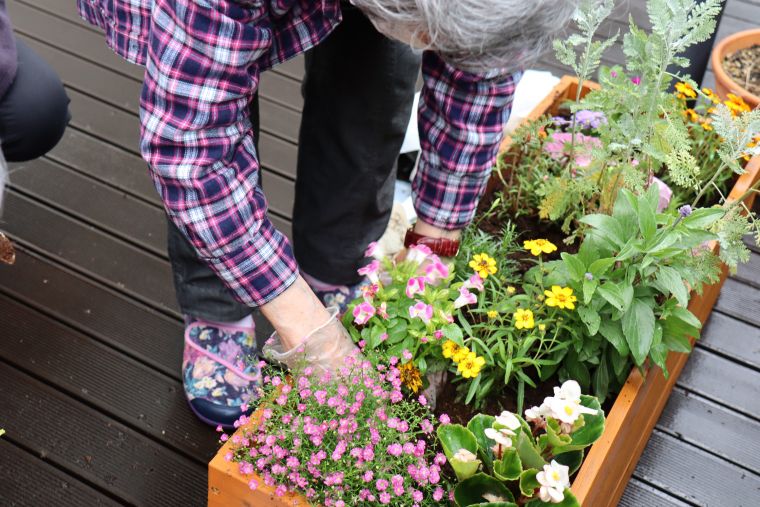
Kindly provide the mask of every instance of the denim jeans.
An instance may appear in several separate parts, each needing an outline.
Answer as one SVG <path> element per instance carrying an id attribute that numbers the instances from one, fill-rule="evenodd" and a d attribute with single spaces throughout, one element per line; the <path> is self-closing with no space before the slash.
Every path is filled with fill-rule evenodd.
<path id="1" fill-rule="evenodd" d="M 406 45 L 389 39 L 378 32 L 363 14 L 347 2 L 342 2 L 343 21 L 326 40 L 305 55 L 304 104 L 300 131 L 295 202 L 293 216 L 293 245 L 297 261 L 303 270 L 316 278 L 331 284 L 353 284 L 360 280 L 355 270 L 362 265 L 364 250 L 369 243 L 379 238 L 387 226 L 392 206 L 395 175 L 395 165 L 409 120 L 421 58 Z M 251 313 L 251 308 L 239 303 L 212 270 L 197 257 L 193 248 L 179 230 L 170 221 L 168 243 L 178 301 L 183 314 L 216 321 L 238 320 Z M 254 137 L 258 138 L 258 103 L 255 99 L 252 114 Z"/>

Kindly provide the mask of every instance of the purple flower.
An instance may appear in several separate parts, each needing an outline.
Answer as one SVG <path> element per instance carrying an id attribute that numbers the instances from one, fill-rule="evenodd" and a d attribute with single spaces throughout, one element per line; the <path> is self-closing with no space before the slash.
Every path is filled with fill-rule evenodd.
<path id="1" fill-rule="evenodd" d="M 651 182 L 658 186 L 659 192 L 659 196 L 657 208 L 658 213 L 663 211 L 669 204 L 673 193 L 669 186 L 662 181 L 658 177 L 653 177 Z"/>
<path id="2" fill-rule="evenodd" d="M 587 272 L 584 276 L 586 280 L 591 281 L 594 279 L 593 273 Z"/>
<path id="3" fill-rule="evenodd" d="M 371 242 L 367 247 L 364 253 L 365 257 L 373 257 L 376 252 L 378 246 L 378 242 L 374 241 L 376 242 Z"/>
<path id="4" fill-rule="evenodd" d="M 639 76 L 635 76 L 630 79 L 633 84 L 637 86 L 641 84 L 641 77 Z"/>
<path id="5" fill-rule="evenodd" d="M 439 419 L 440 423 L 446 425 L 446 424 L 450 424 L 450 417 L 446 414 L 441 414 L 439 417 Z"/>
<path id="6" fill-rule="evenodd" d="M 475 289 L 479 291 L 483 291 L 484 287 L 483 280 L 478 274 L 473 274 L 465 283 L 464 281 L 463 287 L 470 289 Z"/>
<path id="7" fill-rule="evenodd" d="M 688 204 L 679 207 L 678 209 L 679 215 L 683 218 L 685 218 L 692 214 L 692 207 Z"/>
<path id="8" fill-rule="evenodd" d="M 400 456 L 403 452 L 403 447 L 398 443 L 393 443 L 388 446 L 387 449 L 388 454 L 389 454 L 396 457 Z"/>
<path id="9" fill-rule="evenodd" d="M 383 491 L 387 489 L 388 485 L 388 481 L 384 479 L 378 479 L 375 484 L 377 490 L 379 491 Z"/>
<path id="10" fill-rule="evenodd" d="M 610 72 L 610 76 L 613 78 L 617 78 L 618 76 L 618 75 L 617 71 L 613 70 L 611 71 Z"/>
<path id="11" fill-rule="evenodd" d="M 599 126 L 607 124 L 606 116 L 601 112 L 589 110 L 580 110 L 576 112 L 576 121 L 581 127 L 586 129 L 590 128 L 597 129 Z"/>

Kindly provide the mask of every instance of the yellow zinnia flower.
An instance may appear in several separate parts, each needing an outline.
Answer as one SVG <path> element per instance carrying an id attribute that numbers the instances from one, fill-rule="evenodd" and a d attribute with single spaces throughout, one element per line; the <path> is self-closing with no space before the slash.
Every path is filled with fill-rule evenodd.
<path id="1" fill-rule="evenodd" d="M 456 353 L 451 358 L 453 362 L 458 363 L 468 356 L 471 352 L 466 346 L 460 346 Z"/>
<path id="2" fill-rule="evenodd" d="M 684 82 L 680 82 L 675 85 L 675 87 L 678 93 L 677 96 L 679 99 L 692 98 L 696 98 L 696 92 L 690 84 Z"/>
<path id="3" fill-rule="evenodd" d="M 546 298 L 546 304 L 551 307 L 557 307 L 564 310 L 566 308 L 572 310 L 576 308 L 574 304 L 577 299 L 573 294 L 573 290 L 568 287 L 561 287 L 557 285 L 551 286 L 551 291 L 547 290 L 544 291 Z"/>
<path id="4" fill-rule="evenodd" d="M 478 356 L 473 352 L 471 352 L 459 362 L 457 370 L 464 378 L 474 378 L 478 376 L 485 363 L 485 358 Z"/>
<path id="5" fill-rule="evenodd" d="M 557 248 L 554 244 L 549 241 L 545 239 L 538 239 L 534 240 L 530 240 L 524 241 L 524 249 L 529 250 L 532 255 L 537 256 L 541 255 L 543 253 L 551 253 L 557 250 Z"/>
<path id="6" fill-rule="evenodd" d="M 460 348 L 458 344 L 451 340 L 448 340 L 442 344 L 442 353 L 445 359 L 452 358 L 456 354 L 457 354 Z"/>
<path id="7" fill-rule="evenodd" d="M 515 325 L 516 329 L 531 329 L 535 326 L 533 312 L 528 309 L 519 309 L 514 313 Z"/>
<path id="8" fill-rule="evenodd" d="M 485 252 L 480 254 L 475 254 L 469 264 L 469 266 L 484 280 L 490 275 L 497 273 L 496 261 L 487 254 Z"/>
<path id="9" fill-rule="evenodd" d="M 495 319 L 497 318 L 499 314 L 497 311 L 493 310 L 489 310 L 487 313 L 488 318 L 491 319 Z"/>
<path id="10" fill-rule="evenodd" d="M 546 325 L 542 323 L 538 325 L 538 327 L 540 331 L 545 331 L 546 329 Z"/>
<path id="11" fill-rule="evenodd" d="M 514 294 L 516 291 L 515 287 L 511 286 L 508 286 L 506 289 L 509 294 Z"/>

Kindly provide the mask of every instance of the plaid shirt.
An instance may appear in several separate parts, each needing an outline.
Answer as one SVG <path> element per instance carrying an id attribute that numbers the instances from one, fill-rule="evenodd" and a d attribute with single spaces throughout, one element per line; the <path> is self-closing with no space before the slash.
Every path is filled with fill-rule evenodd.
<path id="1" fill-rule="evenodd" d="M 289 242 L 267 218 L 267 201 L 258 183 L 259 167 L 247 110 L 261 72 L 311 48 L 325 38 L 341 20 L 340 0 L 77 0 L 81 16 L 105 31 L 107 42 L 114 51 L 131 62 L 147 66 L 141 98 L 141 148 L 168 213 L 206 261 L 244 303 L 254 306 L 266 303 L 286 289 L 297 278 L 298 270 Z M 416 211 L 423 221 L 449 230 L 465 227 L 472 219 L 491 170 L 509 113 L 518 76 L 496 71 L 477 75 L 454 69 L 433 52 L 426 52 L 423 57 L 424 86 L 418 114 L 422 153 L 413 187 Z"/>

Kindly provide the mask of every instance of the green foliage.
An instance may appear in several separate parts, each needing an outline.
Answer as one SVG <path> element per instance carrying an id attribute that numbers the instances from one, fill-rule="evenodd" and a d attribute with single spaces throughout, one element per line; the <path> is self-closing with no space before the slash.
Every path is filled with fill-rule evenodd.
<path id="1" fill-rule="evenodd" d="M 653 186 L 646 194 L 637 196 L 625 189 L 621 190 L 611 215 L 589 215 L 583 221 L 591 227 L 577 255 L 563 255 L 568 285 L 583 294 L 582 304 L 578 307 L 578 315 L 586 332 L 582 339 L 573 344 L 575 362 L 566 362 L 561 370 L 561 377 L 593 379 L 594 394 L 602 399 L 621 385 L 632 364 L 642 367 L 648 358 L 666 371 L 665 360 L 668 351 L 689 352 L 687 336 L 698 337 L 701 324 L 687 309 L 689 288 L 697 290 L 718 278 L 716 263 L 698 263 L 693 260 L 713 255 L 703 244 L 720 236 L 706 229 L 723 222 L 725 211 L 721 208 L 699 209 L 684 218 L 656 213 L 657 191 Z M 589 374 L 577 374 L 585 369 Z"/>
<path id="2" fill-rule="evenodd" d="M 503 412 L 497 417 L 478 414 L 468 423 L 467 428 L 457 425 L 439 426 L 438 435 L 447 457 L 456 470 L 459 463 L 450 459 L 461 449 L 474 454 L 473 443 L 477 443 L 477 453 L 483 460 L 478 460 L 476 470 L 469 470 L 455 487 L 454 496 L 457 506 L 484 505 L 493 506 L 514 505 L 513 492 L 520 492 L 519 505 L 545 505 L 539 498 L 541 483 L 547 472 L 555 471 L 566 477 L 577 470 L 582 462 L 584 450 L 600 438 L 604 430 L 605 418 L 597 399 L 589 396 L 578 395 L 577 385 L 564 384 L 561 388 L 555 388 L 555 396 L 547 398 L 541 407 L 534 407 L 530 423 L 515 413 Z M 569 479 L 562 494 L 564 499 L 557 505 L 578 506 L 577 501 L 570 491 Z M 584 408 L 585 414 L 577 413 L 573 422 L 559 422 L 567 417 L 564 406 Z M 558 407 L 563 413 L 553 412 Z"/>

